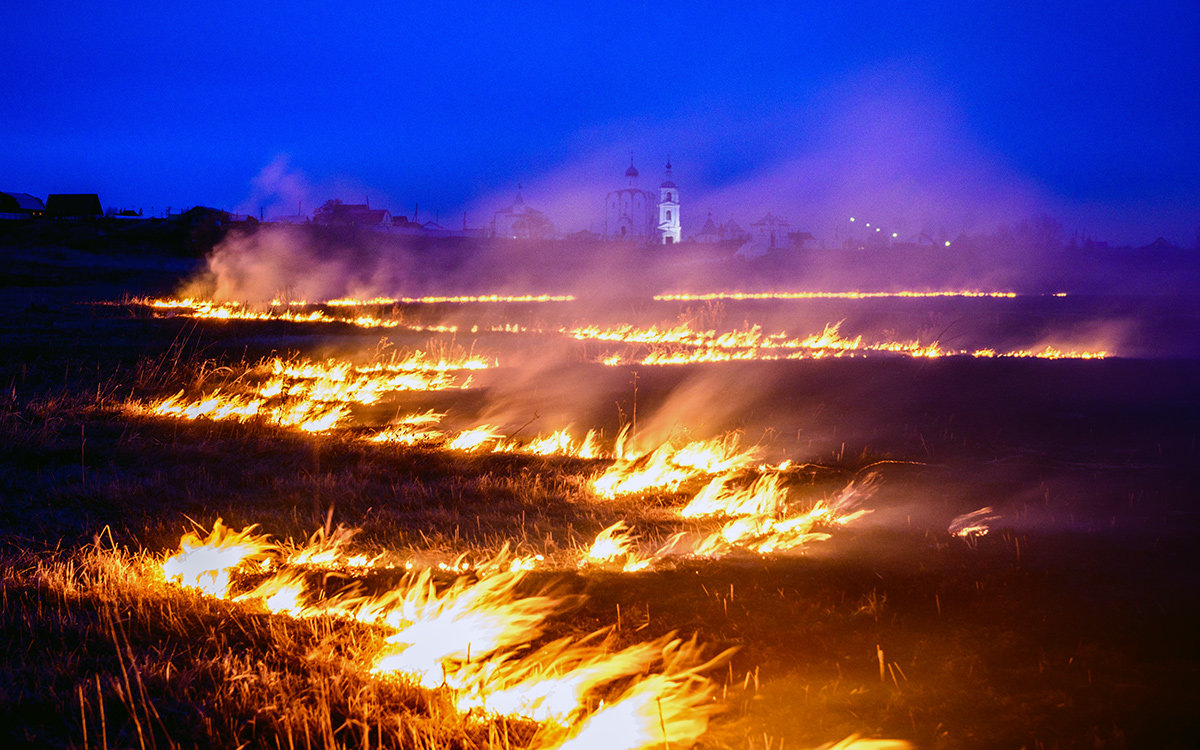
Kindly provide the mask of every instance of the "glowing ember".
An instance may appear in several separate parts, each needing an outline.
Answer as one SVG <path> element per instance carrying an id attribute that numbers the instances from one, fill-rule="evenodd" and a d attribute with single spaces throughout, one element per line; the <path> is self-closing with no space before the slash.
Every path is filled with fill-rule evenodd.
<path id="1" fill-rule="evenodd" d="M 953 519 L 948 528 L 948 533 L 954 536 L 968 540 L 987 535 L 990 531 L 991 524 L 1001 517 L 989 506 L 959 516 Z"/>

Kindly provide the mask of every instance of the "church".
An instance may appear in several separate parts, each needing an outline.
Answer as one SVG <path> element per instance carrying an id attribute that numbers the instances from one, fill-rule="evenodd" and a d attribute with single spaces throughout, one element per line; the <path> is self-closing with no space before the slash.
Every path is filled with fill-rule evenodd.
<path id="1" fill-rule="evenodd" d="M 626 185 L 620 189 L 609 192 L 606 199 L 604 234 L 607 239 L 655 244 L 678 244 L 681 239 L 680 206 L 678 190 L 672 178 L 672 168 L 669 157 L 665 169 L 665 177 L 656 193 L 638 187 L 639 170 L 634 166 L 632 156 L 630 166 L 625 172 Z"/>

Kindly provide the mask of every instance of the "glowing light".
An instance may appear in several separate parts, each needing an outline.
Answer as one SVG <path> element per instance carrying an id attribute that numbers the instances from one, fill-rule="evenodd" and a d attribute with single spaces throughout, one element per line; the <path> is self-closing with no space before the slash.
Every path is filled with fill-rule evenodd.
<path id="1" fill-rule="evenodd" d="M 993 511 L 993 507 L 984 507 L 977 510 L 959 516 L 952 520 L 948 527 L 948 533 L 957 537 L 969 540 L 986 535 L 990 532 L 991 524 L 1001 517 Z"/>

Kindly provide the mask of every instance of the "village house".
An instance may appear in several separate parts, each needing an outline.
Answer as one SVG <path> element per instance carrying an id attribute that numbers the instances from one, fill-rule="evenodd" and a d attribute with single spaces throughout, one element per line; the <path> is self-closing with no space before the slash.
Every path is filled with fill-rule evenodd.
<path id="1" fill-rule="evenodd" d="M 7 219 L 22 219 L 37 218 L 43 216 L 45 212 L 45 207 L 42 201 L 36 197 L 25 193 L 8 192 L 10 193 L 0 193 L 0 220 Z"/>
<path id="2" fill-rule="evenodd" d="M 554 237 L 554 226 L 542 212 L 526 204 L 521 193 L 521 189 L 519 185 L 513 204 L 494 213 L 491 225 L 491 233 L 493 237 L 513 239 L 548 239 Z"/>
<path id="3" fill-rule="evenodd" d="M 386 209 L 371 209 L 369 203 L 359 204 L 346 204 L 337 199 L 327 201 L 313 213 L 312 223 L 328 226 L 356 226 L 377 229 L 386 229 L 392 225 L 392 214 Z"/>
<path id="4" fill-rule="evenodd" d="M 83 220 L 98 219 L 104 215 L 97 194 L 52 194 L 47 197 L 45 208 L 45 215 L 52 219 L 63 220 Z"/>

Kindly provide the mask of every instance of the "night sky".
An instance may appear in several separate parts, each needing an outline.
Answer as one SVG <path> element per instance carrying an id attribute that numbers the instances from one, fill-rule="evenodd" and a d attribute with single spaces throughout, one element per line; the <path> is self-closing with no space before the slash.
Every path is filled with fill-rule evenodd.
<path id="1" fill-rule="evenodd" d="M 308 211 L 330 196 L 379 206 L 452 224 L 484 225 L 522 183 L 526 200 L 546 210 L 562 232 L 598 227 L 605 190 L 620 186 L 632 150 L 646 187 L 656 187 L 669 153 L 682 193 L 685 235 L 698 229 L 708 211 L 747 224 L 769 209 L 826 238 L 852 213 L 906 233 L 935 225 L 953 234 L 1049 212 L 1067 228 L 1112 241 L 1145 244 L 1159 235 L 1191 247 L 1200 223 L 1200 3 L 1151 1 L 1114 4 L 1076 2 L 1024 8 L 1008 3 L 970 2 L 932 10 L 898 3 L 762 7 L 747 3 L 422 4 L 319 2 L 170 4 L 21 2 L 8 4 L 0 21 L 0 190 L 33 193 L 98 192 L 105 206 L 161 210 L 201 204 L 270 215 Z"/>

